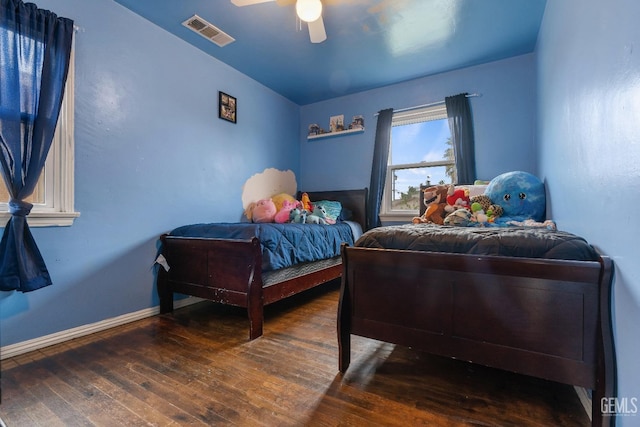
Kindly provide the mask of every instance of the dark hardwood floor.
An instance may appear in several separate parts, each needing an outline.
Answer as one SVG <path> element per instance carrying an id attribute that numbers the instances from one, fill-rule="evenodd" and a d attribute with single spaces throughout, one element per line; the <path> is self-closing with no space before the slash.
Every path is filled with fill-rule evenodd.
<path id="1" fill-rule="evenodd" d="M 171 426 L 194 425 L 279 426 L 530 426 L 588 426 L 590 422 L 572 387 L 424 354 L 410 349 L 353 336 L 353 354 L 350 368 L 343 377 L 338 371 L 336 328 L 338 285 L 333 283 L 267 307 L 264 337 L 248 342 L 248 320 L 243 310 L 204 302 L 177 310 L 173 314 L 156 316 L 82 338 L 2 361 L 2 398 L 0 416 L 8 427 L 39 426 Z"/>

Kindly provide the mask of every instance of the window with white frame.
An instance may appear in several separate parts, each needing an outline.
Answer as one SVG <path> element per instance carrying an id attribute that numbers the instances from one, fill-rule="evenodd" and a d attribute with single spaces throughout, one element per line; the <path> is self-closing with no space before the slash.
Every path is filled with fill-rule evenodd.
<path id="1" fill-rule="evenodd" d="M 389 159 L 381 215 L 387 221 L 399 220 L 404 221 L 409 216 L 416 216 L 419 211 L 419 197 L 420 185 L 428 185 L 456 183 L 455 155 L 446 111 L 446 107 L 445 103 L 393 113 Z"/>
<path id="2" fill-rule="evenodd" d="M 45 165 L 33 194 L 25 200 L 34 206 L 26 219 L 30 226 L 69 226 L 80 213 L 74 212 L 74 89 L 75 49 L 72 49 L 70 59 L 69 68 L 62 105 L 54 137 Z M 5 225 L 9 217 L 8 208 L 9 194 L 4 182 L 0 182 L 0 228 Z"/>

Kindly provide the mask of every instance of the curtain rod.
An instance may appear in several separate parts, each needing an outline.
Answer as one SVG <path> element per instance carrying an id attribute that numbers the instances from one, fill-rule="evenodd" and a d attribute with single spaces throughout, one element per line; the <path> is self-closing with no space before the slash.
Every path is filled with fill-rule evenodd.
<path id="1" fill-rule="evenodd" d="M 416 109 L 425 108 L 443 104 L 446 102 L 443 100 L 441 101 L 435 102 L 416 106 L 404 108 L 402 109 L 394 109 L 393 111 L 394 113 L 408 111 Z M 482 95 L 478 93 L 474 93 L 470 94 L 465 95 L 467 98 L 476 97 L 481 97 Z M 380 114 L 375 112 L 374 116 L 378 116 Z"/>

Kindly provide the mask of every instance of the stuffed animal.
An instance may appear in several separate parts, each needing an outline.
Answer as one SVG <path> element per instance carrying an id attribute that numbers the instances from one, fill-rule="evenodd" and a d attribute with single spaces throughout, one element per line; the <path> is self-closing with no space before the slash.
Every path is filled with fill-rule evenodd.
<path id="1" fill-rule="evenodd" d="M 274 222 L 279 223 L 285 223 L 290 221 L 290 214 L 291 210 L 297 207 L 299 202 L 287 200 L 283 200 L 281 209 L 277 211 L 277 212 L 274 218 Z"/>
<path id="2" fill-rule="evenodd" d="M 306 217 L 306 223 L 323 224 L 327 224 L 326 219 L 326 212 L 325 208 L 321 205 L 314 206 L 313 212 Z"/>
<path id="3" fill-rule="evenodd" d="M 308 211 L 301 209 L 301 208 L 297 206 L 291 210 L 289 216 L 289 221 L 292 223 L 306 223 L 306 219 L 308 214 Z"/>
<path id="4" fill-rule="evenodd" d="M 489 218 L 485 211 L 480 203 L 476 202 L 471 204 L 471 221 L 480 224 L 478 225 L 483 225 L 488 222 L 489 222 Z"/>
<path id="5" fill-rule="evenodd" d="M 425 213 L 420 217 L 414 217 L 411 222 L 415 224 L 424 223 L 433 223 L 443 225 L 444 223 L 444 218 L 446 214 L 445 208 L 448 189 L 447 185 L 439 185 L 435 186 L 430 186 L 423 190 L 424 202 L 426 209 Z"/>
<path id="6" fill-rule="evenodd" d="M 485 195 L 489 197 L 493 202 L 501 206 L 503 211 L 502 215 L 496 223 L 505 224 L 510 221 L 524 221 L 528 219 L 532 219 L 538 222 L 543 222 L 545 218 L 546 208 L 545 190 L 543 182 L 538 178 L 530 173 L 519 171 L 515 171 L 502 174 L 492 179 L 485 190 Z"/>
<path id="7" fill-rule="evenodd" d="M 469 209 L 461 208 L 454 211 L 448 215 L 444 219 L 444 225 L 457 226 L 468 226 L 471 222 L 471 213 Z"/>
<path id="8" fill-rule="evenodd" d="M 278 212 L 283 208 L 285 201 L 287 201 L 291 203 L 296 203 L 297 201 L 294 197 L 286 193 L 279 193 L 277 194 L 272 196 L 271 198 L 273 201 L 276 207 L 276 212 Z"/>
<path id="9" fill-rule="evenodd" d="M 471 206 L 476 203 L 480 204 L 482 209 L 488 217 L 488 222 L 494 222 L 498 217 L 502 216 L 503 212 L 502 207 L 496 204 L 492 203 L 491 199 L 485 194 L 481 194 L 470 198 Z"/>
<path id="10" fill-rule="evenodd" d="M 301 199 L 302 209 L 311 212 L 313 209 L 310 199 L 307 193 L 305 192 L 301 194 Z"/>
<path id="11" fill-rule="evenodd" d="M 448 213 L 454 212 L 456 210 L 462 208 L 469 209 L 470 205 L 469 190 L 466 188 L 460 188 L 456 189 L 454 184 L 452 184 L 448 187 L 447 198 L 446 197 L 447 204 L 444 209 Z"/>
<path id="12" fill-rule="evenodd" d="M 273 222 L 276 214 L 276 208 L 271 198 L 266 199 L 262 199 L 256 202 L 252 207 L 248 216 L 251 221 L 255 223 L 264 223 Z"/>

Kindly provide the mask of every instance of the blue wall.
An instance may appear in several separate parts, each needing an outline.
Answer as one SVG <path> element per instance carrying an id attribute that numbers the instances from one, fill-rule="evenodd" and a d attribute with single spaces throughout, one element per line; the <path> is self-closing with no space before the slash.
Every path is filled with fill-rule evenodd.
<path id="1" fill-rule="evenodd" d="M 551 215 L 561 228 L 582 235 L 614 260 L 616 270 L 614 288 L 614 314 L 618 367 L 619 397 L 640 399 L 640 342 L 637 337 L 640 324 L 640 265 L 638 261 L 640 226 L 635 203 L 640 192 L 640 57 L 637 50 L 640 45 L 640 32 L 637 21 L 640 14 L 640 1 L 563 0 L 548 2 L 538 42 L 539 152 L 540 175 L 547 183 L 550 199 Z M 617 422 L 623 426 L 638 426 L 640 413 L 633 417 L 618 417 Z"/>
<path id="2" fill-rule="evenodd" d="M 0 293 L 1 347 L 157 305 L 152 268 L 158 234 L 187 222 L 238 220 L 241 213 L 241 186 L 248 177 L 268 167 L 295 170 L 300 188 L 310 189 L 368 187 L 375 125 L 374 113 L 383 108 L 401 108 L 443 100 L 445 96 L 462 92 L 482 93 L 470 101 L 475 117 L 478 177 L 488 179 L 504 171 L 519 169 L 536 173 L 547 182 L 550 216 L 564 229 L 582 235 L 615 260 L 616 270 L 614 302 L 620 397 L 640 397 L 640 363 L 636 325 L 640 325 L 640 265 L 635 258 L 640 232 L 633 201 L 640 192 L 640 61 L 635 50 L 640 40 L 634 17 L 640 16 L 640 3 L 627 1 L 568 0 L 548 2 L 536 53 L 300 107 L 108 0 L 38 0 L 39 6 L 71 18 L 81 27 L 76 43 L 76 209 L 82 213 L 72 227 L 33 229 L 55 284 L 30 294 Z M 364 115 L 366 130 L 364 134 L 307 142 L 307 126 L 315 122 L 326 128 L 331 115 Z M 238 125 L 218 120 L 216 109 L 218 89 L 239 97 Z M 620 417 L 620 425 L 633 425 L 637 419 Z"/>
<path id="3" fill-rule="evenodd" d="M 391 86 L 333 99 L 301 107 L 300 120 L 300 145 L 301 167 L 299 181 L 305 189 L 339 188 L 343 189 L 369 187 L 376 122 L 375 113 L 386 108 L 398 109 L 442 101 L 447 96 L 465 92 L 482 94 L 470 99 L 473 113 L 476 144 L 476 163 L 478 178 L 488 180 L 501 173 L 512 170 L 522 170 L 535 173 L 537 169 L 535 140 L 536 122 L 536 94 L 535 55 L 531 54 L 414 80 Z M 306 136 L 309 124 L 316 123 L 327 130 L 330 116 L 344 114 L 346 124 L 355 115 L 363 115 L 365 119 L 365 133 L 318 140 L 307 141 Z"/>
<path id="4" fill-rule="evenodd" d="M 54 285 L 31 293 L 0 293 L 1 346 L 5 346 L 158 305 L 152 268 L 158 235 L 177 226 L 191 222 L 239 220 L 242 214 L 241 192 L 245 180 L 268 167 L 298 171 L 298 106 L 217 60 L 203 53 L 110 0 L 37 0 L 38 6 L 73 19 L 80 28 L 76 38 L 75 157 L 76 210 L 82 214 L 70 228 L 34 228 L 33 233 L 50 271 Z M 217 118 L 218 90 L 238 98 L 238 123 L 234 125 Z"/>

